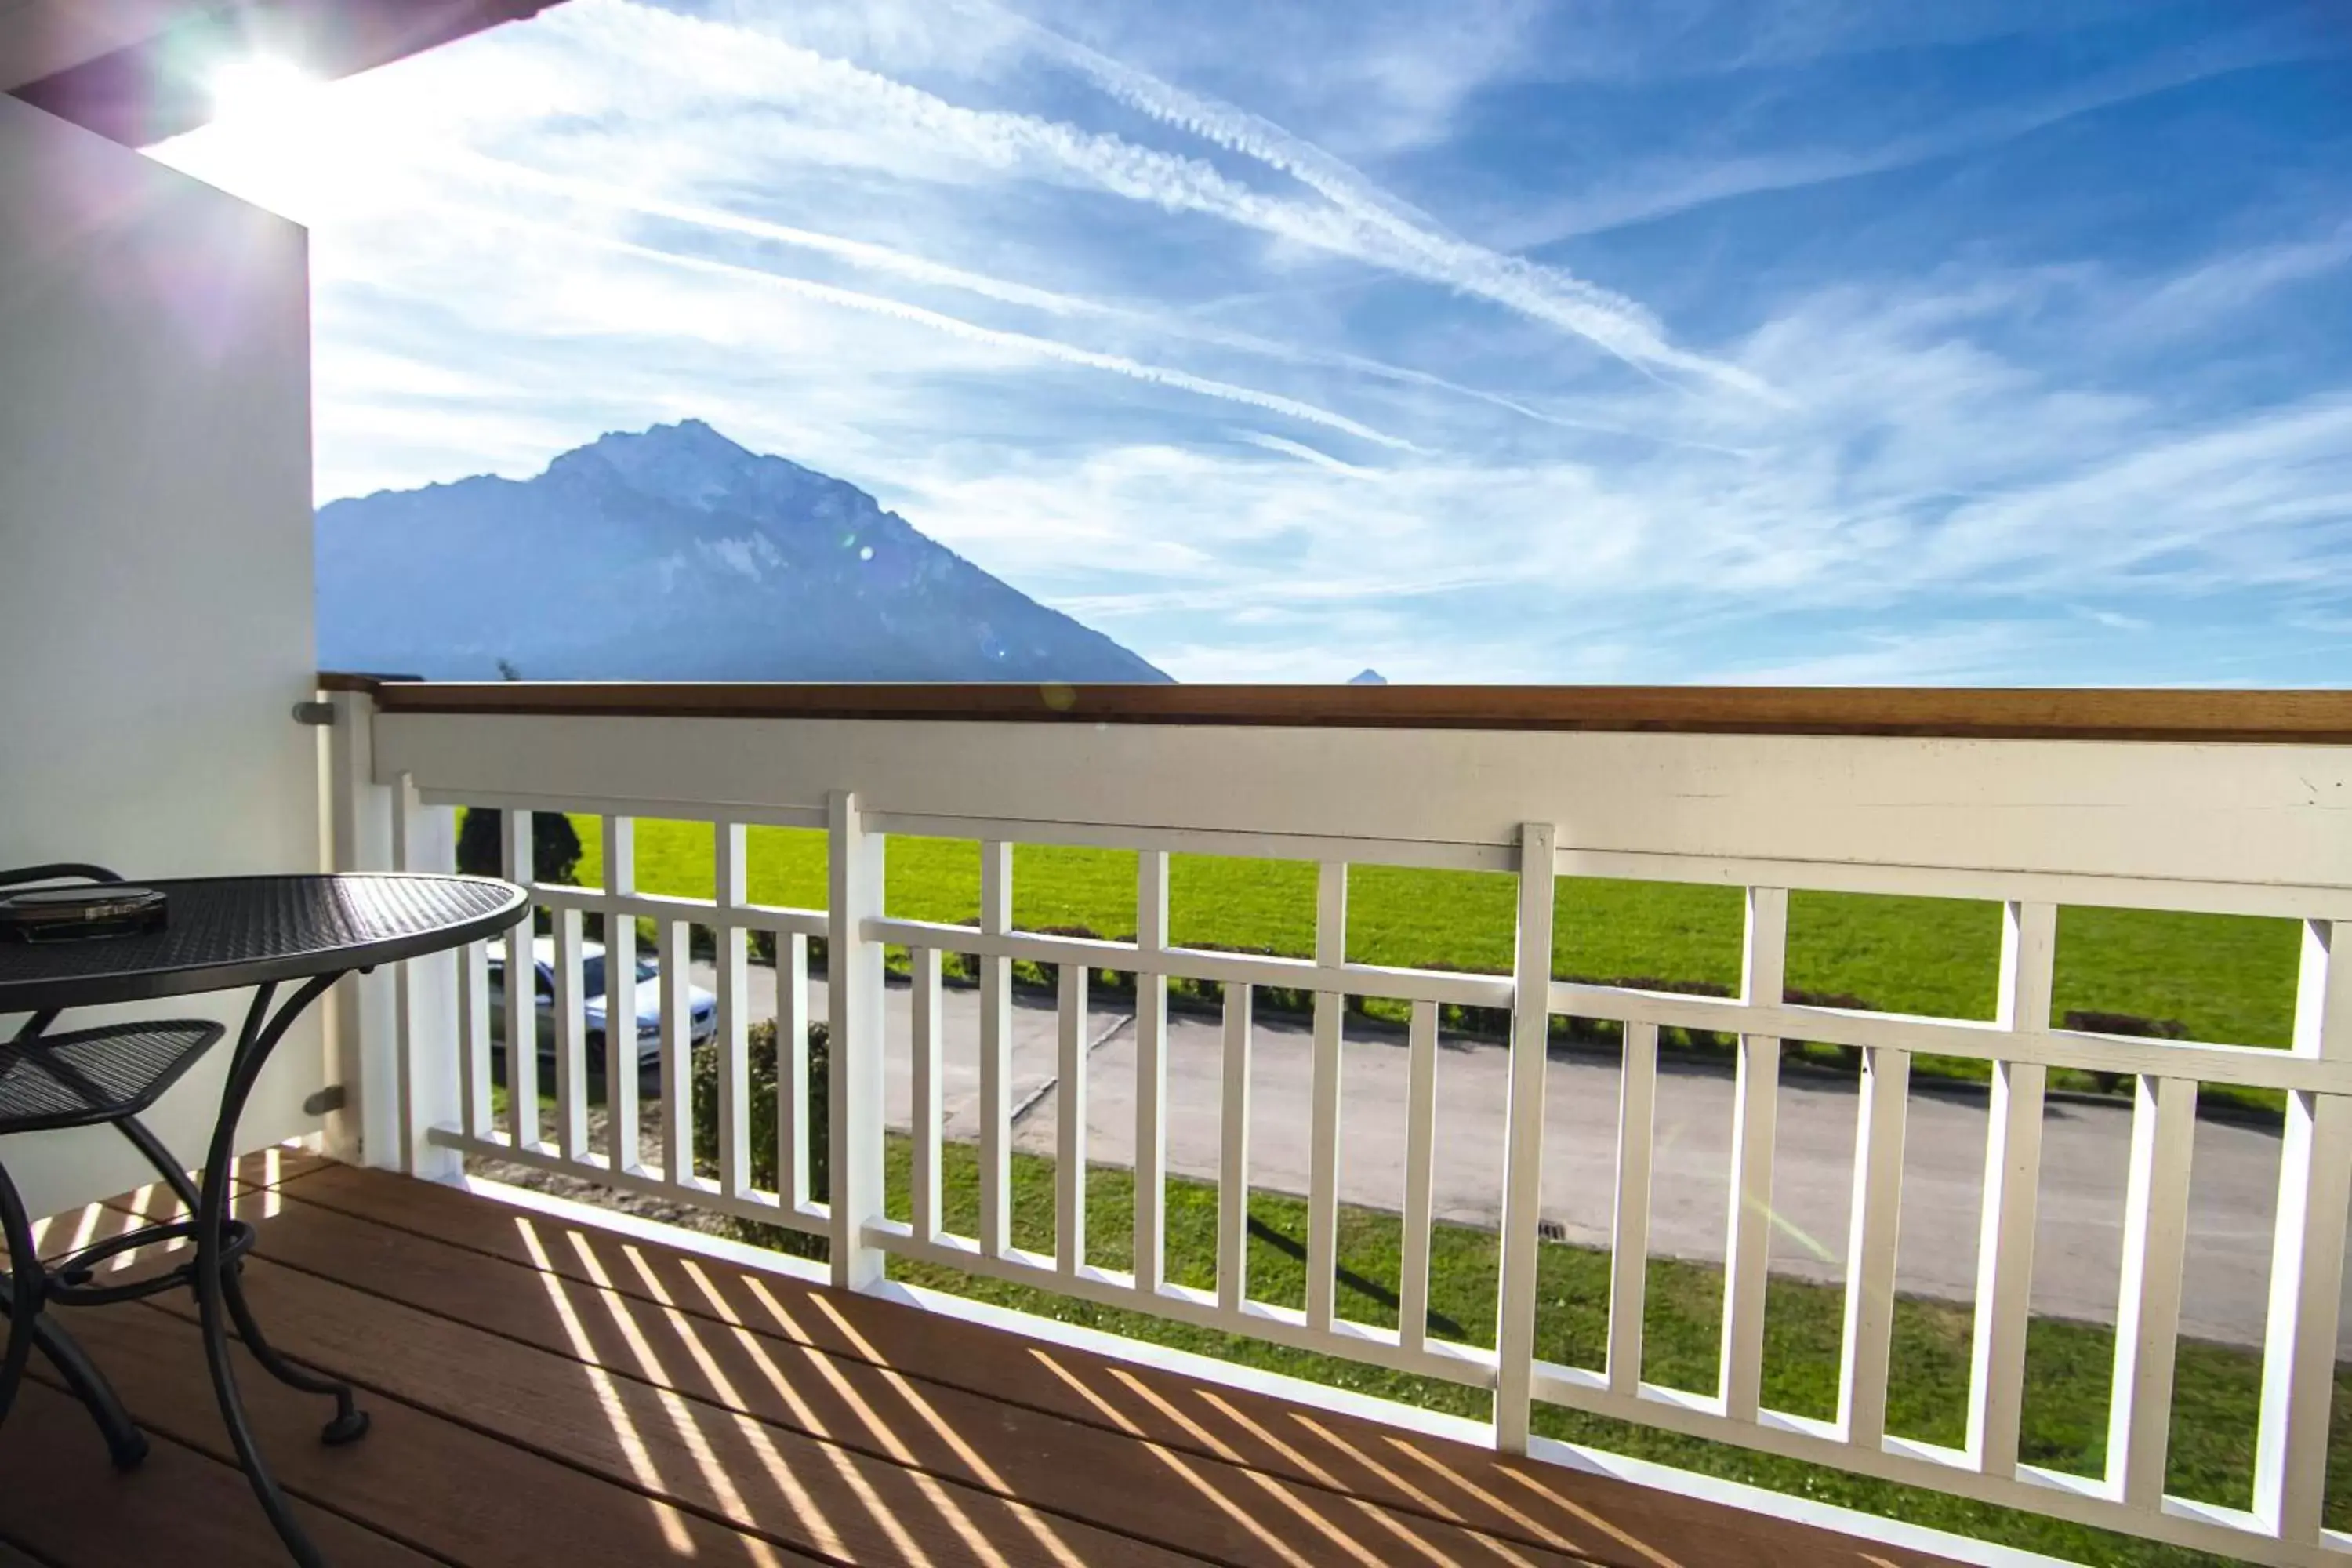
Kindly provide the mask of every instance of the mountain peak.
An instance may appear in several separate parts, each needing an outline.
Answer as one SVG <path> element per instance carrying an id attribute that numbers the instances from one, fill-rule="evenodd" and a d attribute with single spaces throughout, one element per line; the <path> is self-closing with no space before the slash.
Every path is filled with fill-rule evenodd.
<path id="1" fill-rule="evenodd" d="M 724 436 L 700 418 L 688 417 L 669 425 L 656 424 L 641 432 L 608 432 L 591 443 L 558 457 L 549 466 L 548 472 L 576 471 L 591 464 L 601 465 L 635 490 L 690 507 L 704 507 L 727 489 L 746 467 L 760 460 L 752 452 Z"/>

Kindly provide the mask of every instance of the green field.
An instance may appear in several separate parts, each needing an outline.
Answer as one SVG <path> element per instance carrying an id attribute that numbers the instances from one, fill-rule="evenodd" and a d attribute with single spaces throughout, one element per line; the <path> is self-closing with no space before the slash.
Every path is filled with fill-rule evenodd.
<path id="1" fill-rule="evenodd" d="M 2088 1563 L 2175 1567 L 2221 1560 L 2107 1532 L 1541 1405 L 1535 1425 L 1542 1434 Z M 1485 1392 L 1227 1335 L 923 1263 L 892 1259 L 893 1279 L 1475 1419 L 1491 1415 Z M 2168 1481 L 2173 1493 L 2243 1508 L 2250 1500 L 2261 1361 L 2248 1351 L 2185 1340 L 2179 1343 Z M 2028 1462 L 2089 1475 L 2103 1468 L 2114 1335 L 2105 1327 L 2037 1319 L 2031 1327 L 2021 1458 Z M 1901 1300 L 1895 1319 L 1888 1427 L 1897 1434 L 1955 1446 L 1962 1440 L 1969 1375 L 1970 1320 L 1966 1307 Z M 1835 1288 L 1774 1279 L 1768 1301 L 1765 1401 L 1773 1409 L 1833 1417 L 1843 1296 Z M 1655 1259 L 1649 1265 L 1644 1373 L 1654 1383 L 1711 1390 L 1717 1368 L 1722 1271 L 1705 1265 Z M 1609 1254 L 1596 1248 L 1543 1245 L 1537 1354 L 1548 1360 L 1597 1368 L 1604 1344 Z M 1488 1232 L 1440 1224 L 1432 1234 L 1431 1333 L 1492 1346 L 1497 1239 Z M 1402 1224 L 1393 1214 L 1345 1208 L 1339 1231 L 1339 1312 L 1360 1322 L 1394 1325 Z M 1304 1305 L 1306 1205 L 1295 1199 L 1254 1193 L 1248 1268 L 1253 1298 L 1294 1307 Z M 1201 1289 L 1213 1289 L 1217 1194 L 1211 1184 L 1173 1178 L 1167 1184 L 1168 1277 Z M 1132 1175 L 1106 1166 L 1088 1173 L 1088 1259 L 1104 1268 L 1131 1268 Z M 1054 1246 L 1052 1159 L 1014 1155 L 1014 1245 L 1049 1255 Z M 2352 1521 L 2352 1370 L 2338 1372 L 2328 1523 L 2340 1530 Z M 976 1156 L 967 1146 L 944 1148 L 943 1225 L 967 1237 L 977 1229 Z M 888 1153 L 889 1213 L 908 1218 L 908 1143 L 894 1137 Z"/>
<path id="2" fill-rule="evenodd" d="M 2272 1047 L 2289 1044 L 2300 936 L 2292 921 L 2068 907 L 2061 912 L 2053 1018 L 2080 1008 L 2135 1017 L 2204 1040 Z M 2000 910 L 1989 902 L 1798 892 L 1791 897 L 1787 971 L 1790 989 L 1884 1010 L 1974 1019 L 1992 1017 L 1999 967 Z M 1559 885 L 1553 973 L 1563 977 L 1729 993 L 1739 984 L 1742 908 L 1738 889 L 1562 878 Z M 1355 963 L 1494 973 L 1510 969 L 1515 884 L 1504 874 L 1420 871 L 1365 866 L 1349 873 L 1347 954 Z M 1312 864 L 1178 855 L 1171 866 L 1171 940 L 1181 944 L 1308 957 L 1313 941 L 1316 868 Z M 1136 858 L 1131 852 L 1021 846 L 1014 850 L 1014 922 L 1030 931 L 1082 931 L 1118 940 L 1135 935 Z M 895 837 L 888 841 L 885 907 L 895 917 L 971 924 L 979 908 L 979 850 L 971 841 Z M 749 894 L 754 902 L 821 909 L 826 900 L 825 836 L 809 829 L 749 829 Z M 709 825 L 642 821 L 636 825 L 638 885 L 647 892 L 709 898 L 715 885 Z M 585 852 L 576 876 L 586 886 L 602 882 L 601 838 L 594 817 L 573 818 Z M 1923 1058 L 1921 1070 L 1981 1078 L 1980 1062 Z M 2058 1074 L 2060 1087 L 2091 1088 L 2083 1075 Z"/>

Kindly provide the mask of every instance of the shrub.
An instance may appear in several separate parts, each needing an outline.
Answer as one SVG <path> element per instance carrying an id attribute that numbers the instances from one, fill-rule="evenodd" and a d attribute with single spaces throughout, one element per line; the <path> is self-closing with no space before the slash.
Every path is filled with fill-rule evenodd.
<path id="1" fill-rule="evenodd" d="M 773 1021 L 761 1021 L 748 1030 L 748 1083 L 751 1184 L 780 1192 L 777 1163 L 778 1030 Z M 810 1196 L 814 1201 L 829 1201 L 829 1030 L 824 1023 L 813 1023 L 808 1027 L 807 1115 Z M 715 1043 L 696 1049 L 691 1072 L 692 1135 L 698 1165 L 715 1166 L 718 1157 L 719 1057 Z M 828 1255 L 824 1239 L 800 1231 L 735 1220 L 730 1226 L 741 1240 L 798 1256 L 821 1258 Z"/>
<path id="2" fill-rule="evenodd" d="M 532 879 L 540 882 L 572 884 L 583 851 L 576 831 L 567 816 L 558 812 L 536 812 L 532 818 Z M 467 874 L 494 877 L 503 876 L 504 813 L 498 809 L 469 807 L 461 812 L 457 854 L 457 869 Z"/>

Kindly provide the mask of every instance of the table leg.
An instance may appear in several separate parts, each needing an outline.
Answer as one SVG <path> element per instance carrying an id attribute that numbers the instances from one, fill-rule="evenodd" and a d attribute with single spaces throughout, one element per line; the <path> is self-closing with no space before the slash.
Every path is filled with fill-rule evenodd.
<path id="1" fill-rule="evenodd" d="M 336 1394 L 339 1413 L 324 1432 L 328 1442 L 348 1441 L 365 1432 L 365 1415 L 352 1405 L 351 1388 L 291 1368 L 262 1342 L 223 1255 L 238 1121 L 263 1068 L 294 1018 L 341 977 L 331 973 L 310 979 L 272 1016 L 275 984 L 260 986 L 249 1009 L 229 1066 L 218 1119 L 205 1165 L 197 1215 L 195 1282 L 205 1352 L 215 1391 L 233 1444 L 257 1497 L 295 1561 L 305 1568 L 324 1568 L 324 1561 L 295 1517 L 289 1501 L 263 1461 L 236 1387 L 227 1330 L 230 1317 L 247 1336 L 264 1367 L 296 1386 Z"/>
<path id="2" fill-rule="evenodd" d="M 36 1241 L 18 1191 L 0 1166 L 0 1229 L 5 1229 L 7 1260 L 9 1266 L 8 1336 L 5 1353 L 0 1353 L 0 1421 L 7 1415 L 25 1373 L 41 1310 L 44 1278 Z"/>
<path id="3" fill-rule="evenodd" d="M 0 1284 L 5 1294 L 9 1340 L 4 1362 L 0 1360 L 0 1420 L 5 1420 L 26 1372 L 31 1350 L 39 1349 L 97 1423 L 116 1468 L 127 1471 L 137 1468 L 148 1455 L 149 1444 L 110 1385 L 84 1352 L 47 1310 L 51 1277 L 42 1265 L 21 1198 L 4 1168 L 0 1168 L 0 1230 L 5 1231 L 10 1272 Z"/>
<path id="4" fill-rule="evenodd" d="M 6 1418 L 25 1374 L 41 1311 L 46 1278 L 21 1196 L 5 1169 L 0 1165 L 0 1231 L 4 1231 L 8 1272 L 8 1338 L 5 1352 L 0 1352 L 0 1420 Z M 11 1043 L 22 1044 L 38 1037 L 58 1016 L 58 1008 L 36 1012 L 22 1024 Z"/>
<path id="5" fill-rule="evenodd" d="M 138 1468 L 150 1453 L 150 1441 L 130 1415 L 117 1393 L 78 1342 L 57 1322 L 54 1314 L 45 1314 L 33 1325 L 37 1346 L 53 1365 L 98 1426 L 114 1467 L 126 1473 Z"/>
<path id="6" fill-rule="evenodd" d="M 364 1436 L 369 1424 L 366 1413 L 355 1407 L 355 1393 L 348 1384 L 320 1375 L 285 1359 L 266 1339 L 242 1289 L 242 1257 L 225 1255 L 222 1277 L 224 1300 L 239 1339 L 267 1372 L 280 1382 L 301 1392 L 335 1397 L 339 1410 L 322 1432 L 322 1440 L 334 1447 Z M 205 1212 L 205 1199 L 167 1148 L 136 1118 L 116 1121 L 117 1130 L 142 1152 L 180 1199 L 191 1215 Z M 224 1236 L 236 1228 L 232 1209 L 223 1209 Z"/>

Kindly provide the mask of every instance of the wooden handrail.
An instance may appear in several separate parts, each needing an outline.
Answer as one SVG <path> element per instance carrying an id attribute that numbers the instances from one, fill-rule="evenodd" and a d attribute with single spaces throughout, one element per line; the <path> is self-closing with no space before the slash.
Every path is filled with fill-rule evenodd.
<path id="1" fill-rule="evenodd" d="M 1851 735 L 2352 744 L 2352 690 L 1832 688 L 1200 685 L 1196 684 L 443 682 L 376 675 L 321 674 L 322 689 L 372 691 L 385 712 L 1152 724 Z"/>

